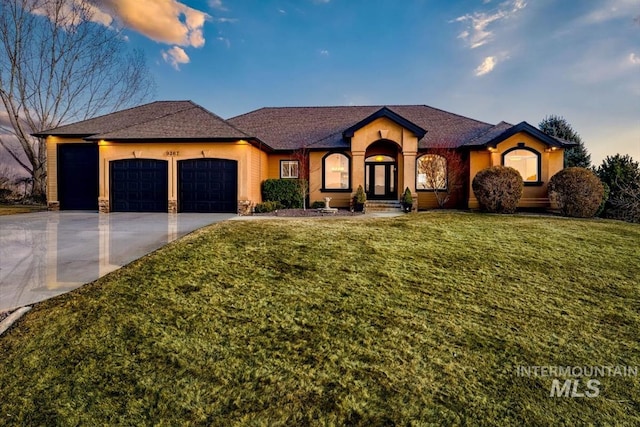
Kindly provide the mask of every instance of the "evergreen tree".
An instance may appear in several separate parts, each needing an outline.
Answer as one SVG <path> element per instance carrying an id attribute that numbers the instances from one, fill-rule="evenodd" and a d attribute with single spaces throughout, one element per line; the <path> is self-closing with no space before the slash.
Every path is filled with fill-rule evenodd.
<path id="1" fill-rule="evenodd" d="M 588 152 L 580 136 L 564 118 L 556 115 L 551 115 L 544 118 L 539 124 L 540 130 L 549 135 L 555 137 L 571 142 L 579 144 L 564 151 L 564 167 L 580 167 L 589 168 L 591 165 L 591 156 Z"/>

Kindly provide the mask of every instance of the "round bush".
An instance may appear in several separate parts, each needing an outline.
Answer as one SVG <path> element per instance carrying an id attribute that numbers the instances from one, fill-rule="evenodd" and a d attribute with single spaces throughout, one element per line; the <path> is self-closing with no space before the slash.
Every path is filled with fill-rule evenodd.
<path id="1" fill-rule="evenodd" d="M 586 218 L 593 217 L 597 212 L 603 200 L 604 194 L 604 188 L 602 183 L 598 177 L 589 169 L 578 167 L 571 167 L 562 170 L 553 176 L 550 181 L 548 187 L 549 198 L 552 204 L 557 206 L 563 215 L 573 217 Z"/>
<path id="2" fill-rule="evenodd" d="M 477 173 L 472 182 L 472 187 L 474 194 L 480 205 L 482 211 L 495 213 L 511 213 L 515 212 L 523 191 L 523 180 L 519 172 L 514 168 L 502 166 L 492 166 Z"/>

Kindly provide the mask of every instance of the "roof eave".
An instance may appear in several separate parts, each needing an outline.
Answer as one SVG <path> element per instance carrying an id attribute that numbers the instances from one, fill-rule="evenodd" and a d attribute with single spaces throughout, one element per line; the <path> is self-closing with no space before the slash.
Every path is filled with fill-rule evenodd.
<path id="1" fill-rule="evenodd" d="M 85 139 L 96 134 L 92 133 L 81 133 L 73 134 L 59 133 L 43 131 L 44 132 L 39 132 L 30 134 L 31 136 L 39 138 L 46 138 L 50 136 L 60 137 Z"/>

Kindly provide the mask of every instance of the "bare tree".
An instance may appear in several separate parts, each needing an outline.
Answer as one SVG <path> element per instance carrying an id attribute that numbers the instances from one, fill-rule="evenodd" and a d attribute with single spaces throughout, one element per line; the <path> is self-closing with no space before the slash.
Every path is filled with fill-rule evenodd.
<path id="1" fill-rule="evenodd" d="M 0 101 L 0 121 L 0 144 L 33 179 L 32 196 L 44 200 L 46 181 L 46 150 L 44 140 L 35 138 L 31 134 L 53 128 L 69 121 L 81 120 L 141 102 L 152 93 L 153 82 L 148 75 L 144 57 L 140 51 L 129 52 L 120 29 L 99 20 L 105 17 L 87 0 L 1 0 L 0 5 Z"/>
<path id="2" fill-rule="evenodd" d="M 443 208 L 451 198 L 454 193 L 460 189 L 465 175 L 466 167 L 466 163 L 459 152 L 446 144 L 443 144 L 430 148 L 426 154 L 418 158 L 418 176 L 417 189 L 429 190 L 433 193 L 440 208 Z"/>
<path id="3" fill-rule="evenodd" d="M 297 184 L 299 193 L 302 199 L 303 209 L 306 210 L 306 200 L 309 193 L 309 150 L 305 147 L 301 147 L 293 152 L 292 158 L 297 161 L 298 167 L 298 175 Z"/>

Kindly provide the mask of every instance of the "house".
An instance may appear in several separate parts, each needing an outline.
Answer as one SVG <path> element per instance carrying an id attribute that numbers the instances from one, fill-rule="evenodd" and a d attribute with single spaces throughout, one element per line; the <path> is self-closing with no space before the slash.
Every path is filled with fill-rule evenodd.
<path id="1" fill-rule="evenodd" d="M 563 151 L 573 144 L 548 136 L 525 122 L 513 125 L 504 122 L 494 125 L 423 105 L 308 107 L 263 108 L 225 120 L 190 101 L 159 101 L 45 131 L 34 135 L 46 139 L 48 162 L 48 203 L 50 209 L 79 210 L 165 212 L 226 212 L 249 213 L 255 204 L 261 202 L 261 183 L 268 178 L 297 178 L 300 170 L 308 169 L 310 202 L 332 197 L 332 207 L 347 207 L 359 184 L 365 188 L 369 199 L 398 200 L 405 188 L 409 187 L 420 210 L 437 207 L 433 186 L 452 191 L 447 206 L 477 208 L 478 204 L 470 184 L 478 171 L 495 164 L 515 167 L 523 176 L 525 187 L 520 207 L 545 207 L 549 205 L 546 186 L 551 176 L 563 168 Z M 433 153 L 444 148 L 458 154 L 464 165 L 463 183 L 455 188 L 447 188 L 452 171 L 444 158 Z M 437 181 L 425 179 L 429 170 L 432 178 L 435 164 Z M 306 162 L 300 169 L 300 158 Z"/>

